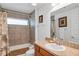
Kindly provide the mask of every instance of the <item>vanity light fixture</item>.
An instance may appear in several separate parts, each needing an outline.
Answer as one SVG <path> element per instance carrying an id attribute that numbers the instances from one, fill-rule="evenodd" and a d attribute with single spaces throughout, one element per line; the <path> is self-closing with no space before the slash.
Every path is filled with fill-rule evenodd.
<path id="1" fill-rule="evenodd" d="M 36 6 L 37 4 L 36 3 L 32 3 L 32 6 Z"/>
<path id="2" fill-rule="evenodd" d="M 60 3 L 52 3 L 51 5 L 54 7 L 55 6 L 59 4 Z"/>

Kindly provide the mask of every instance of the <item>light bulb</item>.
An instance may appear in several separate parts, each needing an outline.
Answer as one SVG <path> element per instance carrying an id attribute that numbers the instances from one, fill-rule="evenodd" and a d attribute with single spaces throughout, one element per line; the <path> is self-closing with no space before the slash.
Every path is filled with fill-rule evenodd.
<path id="1" fill-rule="evenodd" d="M 57 5 L 59 3 L 53 3 L 51 4 L 53 7 Z"/>
<path id="2" fill-rule="evenodd" d="M 32 3 L 33 7 L 34 6 L 38 5 L 36 3 Z"/>

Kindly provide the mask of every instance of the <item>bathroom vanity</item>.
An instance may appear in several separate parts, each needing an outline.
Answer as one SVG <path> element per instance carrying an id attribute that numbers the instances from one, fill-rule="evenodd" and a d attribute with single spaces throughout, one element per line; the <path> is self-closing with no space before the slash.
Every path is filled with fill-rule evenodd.
<path id="1" fill-rule="evenodd" d="M 66 48 L 63 50 L 57 50 L 59 51 L 51 49 L 50 48 L 49 46 L 47 49 L 46 45 L 48 44 L 52 44 L 50 43 L 49 43 L 45 40 L 43 41 L 41 41 L 35 42 L 35 56 L 79 56 L 79 49 L 73 48 L 74 47 L 64 46 Z"/>
<path id="2" fill-rule="evenodd" d="M 52 54 L 46 50 L 36 44 L 35 45 L 35 56 L 56 56 L 56 54 L 52 53 L 54 54 Z"/>

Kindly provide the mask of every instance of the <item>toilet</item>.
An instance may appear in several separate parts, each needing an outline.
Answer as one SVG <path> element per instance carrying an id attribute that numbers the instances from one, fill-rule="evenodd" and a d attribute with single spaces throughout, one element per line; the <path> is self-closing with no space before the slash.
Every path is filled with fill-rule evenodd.
<path id="1" fill-rule="evenodd" d="M 29 49 L 26 53 L 26 56 L 34 56 L 34 51 L 35 53 L 34 49 L 34 45 L 30 44 L 32 45 L 29 45 Z"/>

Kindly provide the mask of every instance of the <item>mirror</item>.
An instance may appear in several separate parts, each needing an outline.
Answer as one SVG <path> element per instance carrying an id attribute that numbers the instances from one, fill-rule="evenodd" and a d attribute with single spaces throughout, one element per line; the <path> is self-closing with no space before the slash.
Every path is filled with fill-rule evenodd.
<path id="1" fill-rule="evenodd" d="M 69 5 L 65 7 L 55 11 L 51 13 L 51 30 L 50 34 L 51 32 L 51 37 L 55 36 L 54 35 L 58 38 L 69 41 L 74 43 L 79 44 L 79 10 L 78 12 L 79 8 L 79 5 L 78 7 L 79 4 L 70 4 L 72 5 Z M 60 28 L 59 26 L 59 19 L 61 24 L 61 20 L 63 20 L 63 23 Z M 65 20 L 65 19 L 61 17 L 66 17 L 64 16 L 68 17 L 66 19 L 66 22 L 64 20 Z M 64 27 L 63 24 L 64 24 L 64 26 L 67 21 L 66 27 L 65 25 Z"/>

